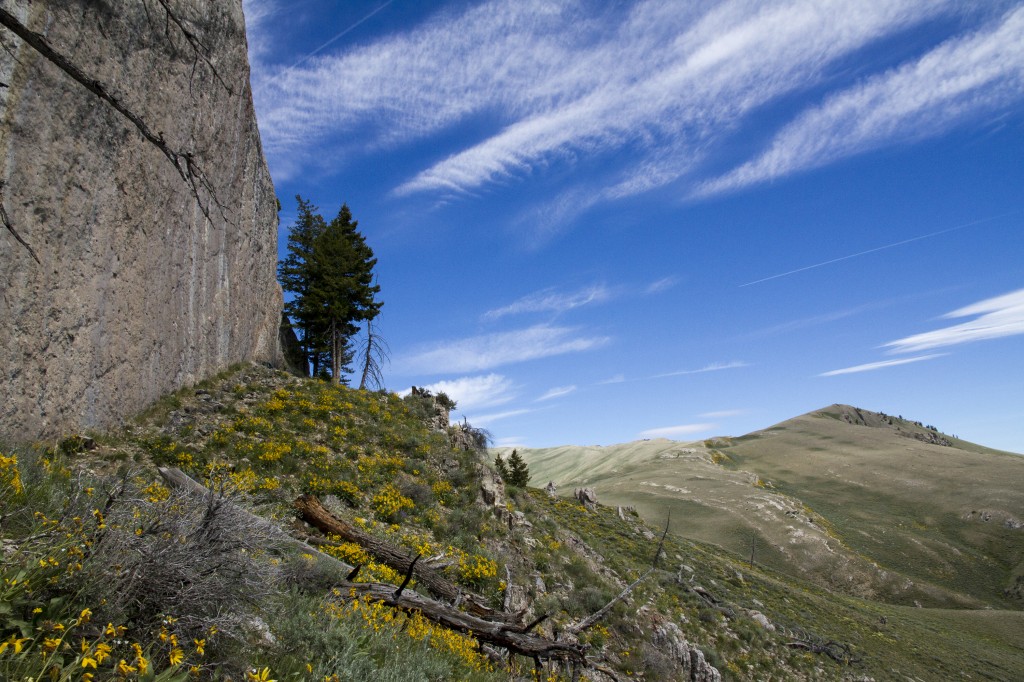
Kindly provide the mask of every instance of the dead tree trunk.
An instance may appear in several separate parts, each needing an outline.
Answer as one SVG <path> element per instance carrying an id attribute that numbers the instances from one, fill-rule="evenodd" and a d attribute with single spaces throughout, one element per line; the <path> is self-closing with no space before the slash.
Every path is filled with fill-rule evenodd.
<path id="1" fill-rule="evenodd" d="M 332 515 L 314 495 L 302 495 L 293 504 L 303 520 L 325 533 L 337 536 L 344 540 L 358 544 L 377 560 L 402 573 L 406 573 L 413 560 L 408 554 Z M 499 612 L 487 606 L 483 597 L 468 592 L 433 569 L 427 566 L 420 566 L 415 574 L 419 582 L 437 597 L 450 603 L 460 600 L 465 609 L 476 616 L 506 623 L 518 622 L 522 614 L 507 614 Z"/>
<path id="2" fill-rule="evenodd" d="M 556 641 L 529 633 L 538 621 L 526 626 L 515 625 L 499 618 L 488 618 L 461 611 L 454 606 L 428 598 L 405 588 L 412 576 L 415 560 L 407 560 L 404 585 L 398 586 L 381 583 L 351 583 L 352 567 L 318 551 L 298 540 L 290 539 L 295 547 L 348 571 L 350 579 L 337 581 L 334 593 L 342 600 L 366 597 L 394 608 L 421 613 L 427 619 L 449 629 L 471 634 L 481 642 L 506 649 L 511 653 L 529 657 L 534 660 L 557 659 L 585 665 L 584 648 L 578 644 Z M 215 494 L 176 468 L 159 468 L 160 475 L 172 486 L 190 491 L 198 495 L 208 496 Z M 275 535 L 287 536 L 271 522 L 243 510 L 259 522 L 272 528 Z M 422 577 L 424 570 L 417 572 L 422 584 L 427 584 Z M 324 510 L 328 519 L 335 518 Z"/>

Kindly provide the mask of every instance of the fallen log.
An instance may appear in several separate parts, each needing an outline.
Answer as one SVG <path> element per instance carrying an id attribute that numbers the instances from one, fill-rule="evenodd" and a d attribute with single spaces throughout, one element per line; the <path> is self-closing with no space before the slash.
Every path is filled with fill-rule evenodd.
<path id="1" fill-rule="evenodd" d="M 520 631 L 524 628 L 513 627 L 506 623 L 481 618 L 433 600 L 411 591 L 398 592 L 396 586 L 378 583 L 354 583 L 340 586 L 337 594 L 344 600 L 364 596 L 392 607 L 419 612 L 432 621 L 450 629 L 470 633 L 480 642 L 504 648 L 512 653 L 536 659 L 562 659 L 585 665 L 584 649 L 582 645 L 566 641 L 557 641 Z"/>
<path id="2" fill-rule="evenodd" d="M 303 520 L 326 534 L 337 536 L 344 540 L 358 544 L 372 557 L 405 575 L 414 559 L 405 552 L 334 516 L 314 495 L 301 495 L 293 504 Z M 453 604 L 459 601 L 469 613 L 482 618 L 507 623 L 519 623 L 523 614 L 508 614 L 490 608 L 483 597 L 467 591 L 432 568 L 421 564 L 416 571 L 417 581 L 437 598 Z"/>
<path id="3" fill-rule="evenodd" d="M 355 570 L 346 563 L 313 548 L 305 542 L 292 538 L 271 522 L 239 507 L 241 512 L 250 516 L 283 542 L 345 571 L 350 578 L 337 580 L 332 593 L 342 600 L 367 597 L 393 608 L 418 612 L 431 621 L 449 629 L 472 634 L 479 642 L 503 648 L 514 654 L 527 656 L 535 660 L 546 659 L 559 659 L 585 665 L 584 646 L 570 642 L 552 640 L 527 632 L 531 628 L 511 623 L 499 613 L 494 614 L 500 618 L 489 619 L 462 611 L 456 607 L 424 596 L 405 588 L 416 568 L 414 559 L 407 562 L 404 584 L 400 586 L 381 583 L 360 583 L 350 582 Z M 215 494 L 176 468 L 158 468 L 160 474 L 168 484 L 203 497 Z M 422 569 L 417 569 L 416 574 L 420 577 Z"/>

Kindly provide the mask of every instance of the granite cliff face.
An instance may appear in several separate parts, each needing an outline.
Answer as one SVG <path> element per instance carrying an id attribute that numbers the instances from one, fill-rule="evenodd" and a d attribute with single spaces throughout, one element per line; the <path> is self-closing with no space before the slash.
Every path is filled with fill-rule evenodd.
<path id="1" fill-rule="evenodd" d="M 262 151 L 252 103 L 241 0 L 0 0 L 0 8 L 39 36 L 147 125 L 149 130 L 195 169 L 195 192 L 164 153 L 136 125 L 7 28 L 0 28 L 0 173 L 3 205 L 13 227 L 37 254 L 39 262 L 0 225 L 0 439 L 24 440 L 76 429 L 110 426 L 164 394 L 242 359 L 281 364 L 278 335 L 282 301 L 276 279 L 277 203 Z"/>

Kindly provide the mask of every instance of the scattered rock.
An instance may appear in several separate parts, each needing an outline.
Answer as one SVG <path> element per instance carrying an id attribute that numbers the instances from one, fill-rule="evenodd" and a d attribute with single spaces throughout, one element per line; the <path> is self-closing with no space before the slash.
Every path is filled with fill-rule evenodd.
<path id="1" fill-rule="evenodd" d="M 578 489 L 574 489 L 574 497 L 580 502 L 589 508 L 597 504 L 597 499 L 595 491 L 591 488 L 580 488 Z"/>
<path id="2" fill-rule="evenodd" d="M 547 589 L 544 581 L 539 573 L 535 573 L 533 576 L 535 588 L 538 594 L 542 594 L 546 593 Z"/>
<path id="3" fill-rule="evenodd" d="M 653 642 L 677 664 L 679 669 L 675 679 L 693 682 L 721 682 L 721 673 L 713 666 L 708 663 L 702 651 L 688 642 L 685 638 L 679 626 L 671 622 L 666 622 L 657 626 L 654 631 Z"/>
<path id="4" fill-rule="evenodd" d="M 750 611 L 749 614 L 752 620 L 765 630 L 771 632 L 775 631 L 775 627 L 769 619 L 762 613 L 758 611 Z"/>
<path id="5" fill-rule="evenodd" d="M 491 507 L 500 507 L 504 508 L 505 502 L 505 487 L 504 482 L 499 475 L 482 464 L 476 464 L 478 478 L 480 482 L 478 499 L 483 505 Z"/>
<path id="6" fill-rule="evenodd" d="M 250 616 L 245 618 L 241 624 L 248 638 L 255 643 L 261 646 L 273 647 L 278 643 L 266 622 L 257 616 Z"/>

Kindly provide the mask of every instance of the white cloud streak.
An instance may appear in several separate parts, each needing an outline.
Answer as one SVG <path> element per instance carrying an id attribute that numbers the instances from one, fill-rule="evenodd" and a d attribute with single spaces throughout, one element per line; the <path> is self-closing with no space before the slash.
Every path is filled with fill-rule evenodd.
<path id="1" fill-rule="evenodd" d="M 492 134 L 469 142 L 413 176 L 396 193 L 466 193 L 496 182 L 525 177 L 556 164 L 598 166 L 606 154 L 630 152 L 623 173 L 585 191 L 590 203 L 627 196 L 669 184 L 688 174 L 719 138 L 729 134 L 760 106 L 822 82 L 832 64 L 879 39 L 893 35 L 940 15 L 964 9 L 956 0 L 736 0 L 682 4 L 668 0 L 641 0 L 625 5 L 592 4 L 579 0 L 553 4 L 544 0 L 491 0 L 461 11 L 445 10 L 415 28 L 331 55 L 320 55 L 299 66 L 262 64 L 254 72 L 254 88 L 266 152 L 277 177 L 285 178 L 314 162 L 335 164 L 430 138 L 469 120 L 492 120 Z"/>
<path id="2" fill-rule="evenodd" d="M 574 392 L 578 389 L 574 384 L 569 386 L 559 387 L 554 387 L 550 389 L 537 399 L 536 402 L 541 402 L 565 396 Z"/>
<path id="3" fill-rule="evenodd" d="M 533 412 L 529 409 L 518 409 L 501 412 L 472 416 L 468 418 L 472 425 L 478 427 L 485 427 L 495 422 Z"/>
<path id="4" fill-rule="evenodd" d="M 742 361 L 733 361 L 726 363 L 712 363 L 701 368 L 693 370 L 683 370 L 655 375 L 653 378 L 661 378 L 686 375 L 698 374 L 717 371 L 732 369 L 750 367 L 749 363 Z"/>
<path id="5" fill-rule="evenodd" d="M 783 129 L 763 155 L 702 186 L 696 194 L 706 195 L 759 183 L 825 164 L 889 144 L 915 141 L 941 134 L 952 127 L 1020 100 L 1024 91 L 1024 8 L 1017 8 L 1004 16 L 995 26 L 962 38 L 949 40 L 920 58 L 830 97 L 819 107 L 805 113 Z"/>
<path id="6" fill-rule="evenodd" d="M 399 194 L 441 190 L 464 191 L 520 174 L 560 158 L 574 158 L 637 145 L 648 150 L 642 159 L 620 182 L 606 191 L 608 199 L 629 196 L 672 182 L 688 172 L 708 139 L 762 104 L 815 82 L 828 63 L 888 34 L 935 15 L 946 3 L 897 0 L 863 3 L 834 0 L 768 3 L 737 0 L 723 3 L 696 19 L 678 10 L 678 3 L 648 2 L 636 4 L 613 35 L 602 35 L 595 46 L 576 51 L 568 68 L 558 73 L 562 97 L 519 118 L 499 133 L 430 167 L 397 189 Z"/>
<path id="7" fill-rule="evenodd" d="M 734 409 L 732 410 L 727 410 L 715 411 L 703 413 L 697 416 L 702 418 L 715 419 L 723 419 L 737 416 L 741 416 L 747 413 L 747 410 L 739 409 Z"/>
<path id="8" fill-rule="evenodd" d="M 858 373 L 877 370 L 897 366 L 919 362 L 941 357 L 946 354 L 930 354 L 909 358 L 881 361 L 854 366 L 825 372 L 817 375 L 821 377 L 827 377 Z"/>
<path id="9" fill-rule="evenodd" d="M 496 320 L 511 315 L 540 312 L 561 313 L 594 303 L 604 302 L 610 298 L 610 293 L 607 287 L 600 285 L 594 285 L 572 293 L 559 293 L 549 289 L 526 296 L 508 305 L 488 311 L 482 316 L 488 320 Z"/>
<path id="10" fill-rule="evenodd" d="M 433 383 L 423 387 L 434 393 L 443 392 L 456 401 L 458 410 L 464 412 L 507 403 L 516 397 L 516 387 L 513 381 L 504 376 L 492 373 L 488 375 L 464 377 L 452 380 L 445 380 Z"/>
<path id="11" fill-rule="evenodd" d="M 661 293 L 674 287 L 679 283 L 679 278 L 675 276 L 671 276 L 658 279 L 647 286 L 644 293 L 650 295 Z"/>
<path id="12" fill-rule="evenodd" d="M 1024 289 L 981 301 L 954 311 L 943 316 L 946 320 L 977 316 L 976 319 L 940 329 L 910 336 L 884 344 L 894 353 L 917 352 L 974 342 L 1024 334 Z"/>
<path id="13" fill-rule="evenodd" d="M 532 327 L 433 344 L 405 357 L 398 358 L 393 364 L 396 372 L 409 374 L 424 373 L 457 373 L 483 371 L 505 365 L 568 353 L 587 351 L 609 343 L 609 337 L 581 336 L 575 328 L 538 325 Z"/>
<path id="14" fill-rule="evenodd" d="M 666 438 L 670 439 L 681 436 L 685 436 L 707 432 L 719 426 L 714 423 L 695 423 L 664 427 L 654 428 L 643 431 L 638 436 L 642 438 Z"/>

